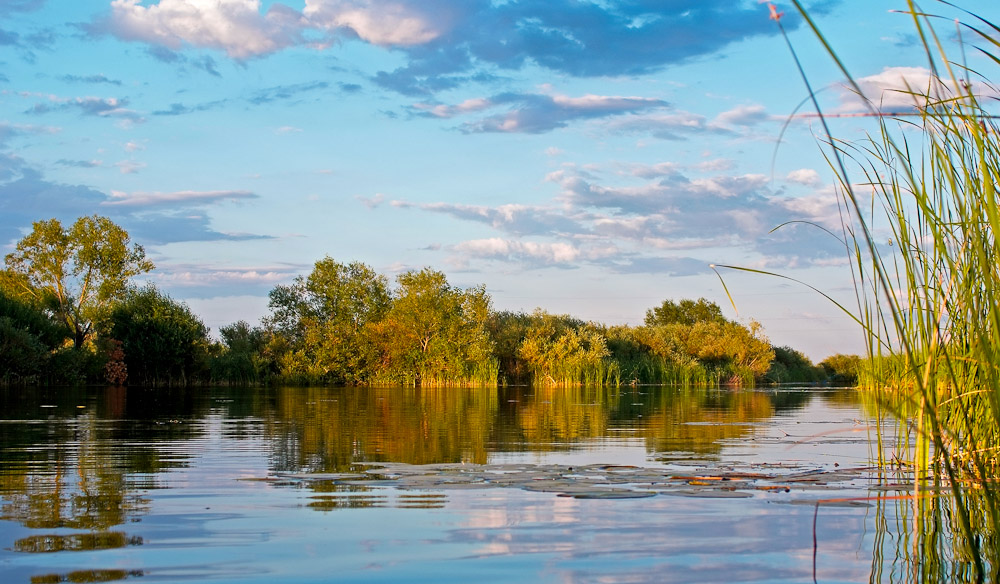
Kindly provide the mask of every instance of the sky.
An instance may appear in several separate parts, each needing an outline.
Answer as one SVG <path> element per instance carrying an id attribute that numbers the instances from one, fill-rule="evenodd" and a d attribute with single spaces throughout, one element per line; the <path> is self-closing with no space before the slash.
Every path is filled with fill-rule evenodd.
<path id="1" fill-rule="evenodd" d="M 767 5 L 753 0 L 0 0 L 0 254 L 9 253 L 37 220 L 103 214 L 125 228 L 157 266 L 146 279 L 192 308 L 212 330 L 241 319 L 254 324 L 267 314 L 267 292 L 308 272 L 322 257 L 365 263 L 392 280 L 403 271 L 432 266 L 458 287 L 485 285 L 497 309 L 530 312 L 536 308 L 608 324 L 641 324 L 646 311 L 667 299 L 708 298 L 733 319 L 759 321 L 773 344 L 798 349 L 816 361 L 836 353 L 863 353 L 864 335 L 845 315 L 809 285 L 851 307 L 854 296 L 845 248 L 814 224 L 836 230 L 840 222 L 833 174 L 823 158 L 817 120 L 803 102 L 809 95 Z M 888 111 L 910 108 L 898 89 L 928 78 L 925 60 L 902 0 L 811 0 L 806 8 L 864 90 Z M 825 111 L 841 115 L 864 111 L 793 6 L 778 2 L 776 8 Z M 868 119 L 846 115 L 833 120 L 835 134 L 847 140 L 862 140 Z M 949 48 L 964 40 L 949 21 L 961 13 L 929 1 Z M 987 18 L 1000 20 L 994 0 L 978 0 L 962 6 Z M 796 280 L 723 269 L 713 272 L 712 263 L 771 271 Z M 971 68 L 988 70 L 990 63 L 972 47 L 963 52 Z"/>

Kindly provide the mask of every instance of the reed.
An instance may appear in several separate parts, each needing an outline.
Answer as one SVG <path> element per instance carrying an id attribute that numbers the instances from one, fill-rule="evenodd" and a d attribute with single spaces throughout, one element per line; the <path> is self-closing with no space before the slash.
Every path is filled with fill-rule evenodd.
<path id="1" fill-rule="evenodd" d="M 842 140 L 833 132 L 790 41 L 788 45 L 817 112 L 824 154 L 836 176 L 841 208 L 843 242 L 851 262 L 858 311 L 851 311 L 867 337 L 868 358 L 859 372 L 859 385 L 874 395 L 878 411 L 891 411 L 902 424 L 895 457 L 914 471 L 914 495 L 907 542 L 900 542 L 915 567 L 932 571 L 911 574 L 913 581 L 983 581 L 997 570 L 995 547 L 1000 513 L 995 481 L 1000 460 L 1000 257 L 1000 245 L 993 234 L 1000 226 L 1000 143 L 996 118 L 989 108 L 999 93 L 985 73 L 968 67 L 963 48 L 958 56 L 949 55 L 937 26 L 940 22 L 954 23 L 959 40 L 972 40 L 989 66 L 1000 65 L 1000 28 L 982 17 L 963 11 L 967 22 L 938 19 L 909 0 L 905 13 L 922 45 L 930 80 L 923 86 L 909 86 L 900 90 L 913 104 L 908 112 L 883 113 L 878 106 L 882 96 L 865 94 L 799 1 L 791 1 L 845 77 L 848 86 L 865 105 L 873 130 L 861 141 Z M 949 499 L 929 495 L 939 488 L 948 489 Z"/>

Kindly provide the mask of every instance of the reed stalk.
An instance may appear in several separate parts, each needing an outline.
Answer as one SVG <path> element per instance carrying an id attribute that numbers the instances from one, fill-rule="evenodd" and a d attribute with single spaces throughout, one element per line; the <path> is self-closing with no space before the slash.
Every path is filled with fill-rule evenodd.
<path id="1" fill-rule="evenodd" d="M 824 154 L 836 176 L 841 205 L 843 242 L 850 257 L 857 304 L 856 318 L 867 338 L 868 358 L 858 378 L 862 389 L 874 392 L 880 407 L 892 412 L 903 422 L 900 456 L 914 470 L 912 524 L 905 556 L 914 561 L 911 581 L 983 581 L 996 570 L 995 540 L 1000 519 L 996 482 L 1000 453 L 1000 247 L 994 235 L 1000 224 L 1000 139 L 989 96 L 1000 95 L 984 72 L 967 67 L 963 47 L 960 60 L 949 55 L 935 26 L 939 21 L 909 0 L 906 11 L 923 48 L 930 79 L 926 86 L 908 86 L 899 91 L 913 103 L 910 111 L 885 113 L 879 107 L 882 96 L 865 94 L 799 1 L 791 0 L 805 22 L 844 75 L 847 86 L 864 104 L 875 129 L 860 141 L 845 141 L 834 134 L 785 31 L 781 29 L 817 112 Z M 981 17 L 965 12 L 969 23 L 956 23 L 958 39 L 971 38 L 989 66 L 1000 64 L 1000 28 Z M 940 487 L 951 494 L 947 500 L 932 495 Z"/>

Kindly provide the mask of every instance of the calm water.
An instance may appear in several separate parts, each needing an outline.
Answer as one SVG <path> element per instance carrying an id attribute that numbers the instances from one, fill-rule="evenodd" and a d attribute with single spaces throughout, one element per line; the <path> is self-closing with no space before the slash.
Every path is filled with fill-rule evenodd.
<path id="1" fill-rule="evenodd" d="M 860 499 L 893 490 L 892 480 L 871 470 L 870 427 L 851 390 L 714 391 L 649 388 L 614 390 L 292 389 L 124 390 L 5 391 L 0 401 L 0 582 L 83 582 L 131 580 L 177 582 L 810 582 L 869 582 L 885 509 Z"/>

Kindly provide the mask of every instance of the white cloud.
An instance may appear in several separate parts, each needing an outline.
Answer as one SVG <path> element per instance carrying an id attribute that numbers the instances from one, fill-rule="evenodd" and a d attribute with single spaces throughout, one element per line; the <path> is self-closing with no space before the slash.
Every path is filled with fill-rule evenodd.
<path id="1" fill-rule="evenodd" d="M 772 191 L 768 177 L 760 174 L 719 174 L 702 178 L 686 177 L 681 166 L 667 164 L 646 166 L 613 164 L 605 169 L 568 166 L 546 177 L 562 189 L 551 205 L 502 205 L 494 207 L 445 203 L 412 203 L 394 200 L 394 206 L 449 215 L 460 220 L 483 224 L 498 232 L 498 236 L 461 242 L 448 248 L 454 255 L 449 260 L 466 269 L 475 260 L 498 261 L 528 267 L 597 264 L 614 271 L 634 272 L 659 269 L 669 264 L 671 273 L 697 273 L 722 254 L 753 254 L 772 267 L 819 265 L 843 254 L 835 239 L 802 225 L 806 221 L 834 230 L 838 224 L 837 196 L 828 188 L 806 197 L 783 197 Z M 809 172 L 792 173 L 802 180 L 810 180 Z M 706 257 L 680 257 L 677 253 L 689 253 Z M 788 226 L 772 232 L 779 224 Z"/>
<path id="2" fill-rule="evenodd" d="M 164 193 L 158 192 L 149 193 L 143 192 L 129 194 L 119 191 L 113 191 L 111 199 L 102 203 L 103 206 L 126 207 L 151 207 L 169 205 L 199 205 L 232 200 L 258 198 L 256 194 L 246 191 L 180 191 Z"/>
<path id="3" fill-rule="evenodd" d="M 327 29 L 349 29 L 362 39 L 375 45 L 390 46 L 406 46 L 424 44 L 437 38 L 447 30 L 450 21 L 443 6 L 428 6 L 428 2 L 414 2 L 398 0 L 306 0 L 304 15 L 313 23 Z"/>
<path id="4" fill-rule="evenodd" d="M 502 110 L 477 120 L 467 122 L 461 127 L 464 132 L 541 133 L 564 127 L 571 121 L 611 117 L 664 108 L 669 105 L 661 99 L 627 96 L 609 96 L 590 94 L 575 97 L 557 94 L 521 93 L 503 93 L 487 98 L 483 97 L 466 100 L 456 105 L 425 103 L 414 104 L 413 108 L 420 115 L 441 118 L 449 118 L 491 110 Z"/>
<path id="5" fill-rule="evenodd" d="M 786 176 L 786 181 L 813 187 L 821 185 L 822 181 L 818 172 L 813 169 L 804 168 L 790 171 Z"/>
<path id="6" fill-rule="evenodd" d="M 132 174 L 136 173 L 147 166 L 145 163 L 134 161 L 124 161 L 120 161 L 113 164 L 117 167 L 122 174 Z"/>
<path id="7" fill-rule="evenodd" d="M 493 107 L 491 100 L 484 98 L 473 98 L 468 99 L 457 105 L 451 106 L 443 104 L 429 104 L 419 103 L 414 105 L 414 108 L 426 112 L 435 117 L 444 118 L 451 118 L 461 114 L 479 111 Z"/>
<path id="8" fill-rule="evenodd" d="M 452 247 L 452 250 L 464 256 L 485 259 L 494 259 L 524 261 L 531 263 L 552 264 L 570 264 L 582 259 L 597 259 L 618 254 L 618 249 L 613 245 L 592 246 L 585 249 L 576 244 L 568 242 L 544 242 L 526 241 L 498 238 L 488 238 L 462 242 Z"/>
<path id="9" fill-rule="evenodd" d="M 762 105 L 743 105 L 722 113 L 716 117 L 715 122 L 724 125 L 751 126 L 763 121 L 767 121 L 770 117 Z"/>
<path id="10" fill-rule="evenodd" d="M 356 196 L 356 199 L 360 201 L 364 205 L 370 209 L 374 209 L 378 207 L 383 203 L 385 199 L 385 195 L 382 193 L 377 193 L 371 197 Z"/>
<path id="11" fill-rule="evenodd" d="M 926 105 L 926 98 L 921 96 L 930 95 L 932 100 L 947 99 L 968 91 L 955 86 L 951 80 L 934 77 L 928 69 L 921 67 L 887 67 L 877 74 L 860 78 L 856 80 L 864 95 L 875 107 L 884 112 L 905 112 Z M 836 113 L 862 112 L 865 108 L 857 96 L 845 87 L 840 94 L 841 104 Z M 978 81 L 972 81 L 971 90 L 979 99 L 1000 97 L 996 89 Z"/>
<path id="12" fill-rule="evenodd" d="M 156 279 L 160 281 L 183 286 L 203 286 L 209 283 L 263 283 L 267 284 L 280 282 L 289 278 L 291 273 L 286 269 L 280 270 L 255 268 L 215 269 L 207 268 L 193 269 L 191 267 L 158 272 Z"/>
<path id="13" fill-rule="evenodd" d="M 246 59 L 271 53 L 300 42 L 299 34 L 306 23 L 300 14 L 281 4 L 274 4 L 267 12 L 262 14 L 260 0 L 163 0 L 145 7 L 139 0 L 114 0 L 111 4 L 111 14 L 107 25 L 112 33 L 124 39 L 142 41 L 176 50 L 188 45 L 196 47 L 222 49 L 233 59 Z"/>

